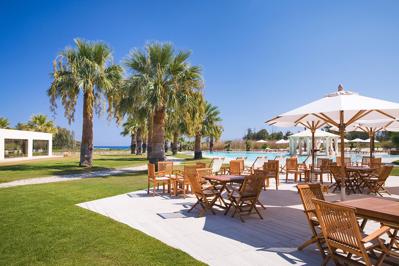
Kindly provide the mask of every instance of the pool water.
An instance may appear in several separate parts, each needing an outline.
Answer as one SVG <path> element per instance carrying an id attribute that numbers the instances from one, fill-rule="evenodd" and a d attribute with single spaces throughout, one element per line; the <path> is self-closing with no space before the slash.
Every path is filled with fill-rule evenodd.
<path id="1" fill-rule="evenodd" d="M 252 164 L 258 156 L 266 156 L 268 160 L 272 160 L 278 157 L 282 157 L 287 158 L 291 155 L 287 152 L 277 152 L 245 151 L 230 151 L 232 152 L 224 151 L 213 151 L 215 152 L 204 151 L 203 154 L 204 157 L 212 158 L 213 157 L 223 157 L 229 160 L 234 159 L 238 157 L 247 157 L 246 163 Z M 399 160 L 399 155 L 379 154 L 375 154 L 375 157 L 379 157 L 383 158 L 383 162 L 390 162 L 394 160 Z M 351 157 L 352 162 L 361 162 L 363 156 L 367 156 L 368 155 L 351 153 L 345 155 Z M 298 156 L 298 162 L 302 162 L 309 156 Z M 305 162 L 310 163 L 311 157 Z M 321 156 L 318 158 L 325 158 L 325 156 Z M 334 155 L 331 159 L 335 159 Z"/>

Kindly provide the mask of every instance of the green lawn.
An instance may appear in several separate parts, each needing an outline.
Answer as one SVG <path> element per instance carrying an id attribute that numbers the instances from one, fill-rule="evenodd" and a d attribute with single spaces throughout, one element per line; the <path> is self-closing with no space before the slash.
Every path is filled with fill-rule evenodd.
<path id="1" fill-rule="evenodd" d="M 127 265 L 195 265 L 200 263 L 185 253 L 170 247 L 157 240 L 127 226 L 100 215 L 76 206 L 75 204 L 145 188 L 147 180 L 145 173 L 99 178 L 93 178 L 75 181 L 0 189 L 0 265 Z M 110 164 L 105 164 L 109 167 L 116 165 Z"/>
<path id="2" fill-rule="evenodd" d="M 392 176 L 399 176 L 399 167 L 394 167 L 391 173 Z"/>
<path id="3" fill-rule="evenodd" d="M 144 156 L 140 156 L 124 154 L 125 155 L 94 155 L 93 166 L 91 169 L 85 168 L 78 167 L 79 157 L 72 157 L 58 158 L 35 161 L 14 163 L 10 163 L 6 165 L 0 165 L 0 183 L 21 179 L 40 177 L 46 176 L 68 174 L 78 173 L 87 171 L 100 170 L 122 167 L 135 166 L 145 164 L 146 160 Z"/>

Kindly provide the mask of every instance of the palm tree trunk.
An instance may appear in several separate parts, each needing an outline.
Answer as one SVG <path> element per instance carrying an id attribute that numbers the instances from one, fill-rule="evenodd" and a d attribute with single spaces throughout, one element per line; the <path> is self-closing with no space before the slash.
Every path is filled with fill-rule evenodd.
<path id="1" fill-rule="evenodd" d="M 84 93 L 83 114 L 82 139 L 81 140 L 80 163 L 80 166 L 91 167 L 92 165 L 93 141 L 93 112 L 94 96 L 92 90 L 88 90 Z"/>
<path id="2" fill-rule="evenodd" d="M 209 148 L 210 152 L 213 152 L 214 143 L 214 139 L 213 136 L 210 136 Z"/>
<path id="3" fill-rule="evenodd" d="M 148 126 L 147 145 L 146 150 L 147 148 L 147 159 L 150 159 L 152 151 L 152 144 L 153 126 L 153 118 L 152 114 L 149 114 L 148 119 L 148 121 L 147 126 Z"/>
<path id="4" fill-rule="evenodd" d="M 176 145 L 178 145 L 177 140 L 178 142 L 178 133 L 176 130 L 173 135 L 173 141 L 171 145 L 172 153 L 174 155 L 178 154 L 177 153 L 178 146 Z"/>
<path id="5" fill-rule="evenodd" d="M 137 130 L 137 146 L 136 153 L 137 155 L 141 155 L 142 153 L 142 129 L 140 126 Z"/>
<path id="6" fill-rule="evenodd" d="M 130 147 L 131 151 L 131 154 L 135 154 L 136 150 L 136 137 L 135 133 L 131 133 L 131 143 Z"/>
<path id="7" fill-rule="evenodd" d="M 146 153 L 147 149 L 147 139 L 145 138 L 143 138 L 142 151 L 142 153 Z"/>
<path id="8" fill-rule="evenodd" d="M 165 159 L 165 152 L 164 148 L 165 140 L 165 109 L 166 108 L 162 107 L 156 110 L 154 114 L 153 121 L 153 128 L 151 146 L 151 151 L 150 155 L 149 160 L 152 163 L 156 163 L 159 161 L 164 161 Z"/>
<path id="9" fill-rule="evenodd" d="M 195 139 L 194 154 L 194 159 L 202 159 L 201 142 L 201 135 L 202 134 L 198 133 L 195 135 Z"/>
<path id="10" fill-rule="evenodd" d="M 168 151 L 169 144 L 167 140 L 165 140 L 164 149 L 166 154 Z"/>

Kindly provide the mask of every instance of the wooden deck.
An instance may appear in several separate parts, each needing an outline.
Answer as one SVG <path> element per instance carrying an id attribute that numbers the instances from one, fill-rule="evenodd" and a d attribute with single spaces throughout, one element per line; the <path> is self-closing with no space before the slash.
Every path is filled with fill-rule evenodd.
<path id="1" fill-rule="evenodd" d="M 199 260 L 211 265 L 321 265 L 321 256 L 313 245 L 300 252 L 296 247 L 309 238 L 310 233 L 294 183 L 286 184 L 281 176 L 281 184 L 278 191 L 274 190 L 274 184 L 270 184 L 272 189 L 262 192 L 261 200 L 266 206 L 267 210 L 260 210 L 265 220 L 261 220 L 255 215 L 246 218 L 246 223 L 241 223 L 239 219 L 228 216 L 224 216 L 221 210 L 215 215 L 209 214 L 198 219 L 195 212 L 188 214 L 187 210 L 196 201 L 191 197 L 184 199 L 180 197 L 172 198 L 165 196 L 148 196 L 144 190 L 79 204 L 79 206 L 106 216 L 139 230 L 171 246 L 182 250 Z M 393 195 L 385 198 L 394 198 L 399 199 L 399 177 L 389 177 L 387 185 Z M 366 228 L 366 232 L 378 227 L 377 223 L 369 222 Z M 339 199 L 338 195 L 330 194 L 326 196 L 327 200 Z M 364 195 L 353 195 L 348 198 L 364 197 Z"/>

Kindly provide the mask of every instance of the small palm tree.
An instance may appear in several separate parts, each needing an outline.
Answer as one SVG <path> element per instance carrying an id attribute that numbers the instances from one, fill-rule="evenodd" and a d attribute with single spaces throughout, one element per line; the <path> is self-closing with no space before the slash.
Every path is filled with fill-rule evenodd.
<path id="1" fill-rule="evenodd" d="M 112 63 L 112 56 L 110 48 L 105 44 L 101 42 L 92 42 L 76 39 L 74 48 L 68 48 L 61 52 L 54 62 L 54 71 L 52 74 L 53 80 L 48 91 L 52 108 L 54 111 L 57 106 L 57 99 L 61 99 L 61 102 L 65 110 L 65 115 L 70 123 L 74 120 L 75 108 L 79 94 L 83 93 L 83 118 L 81 147 L 80 160 L 80 166 L 92 166 L 93 138 L 93 114 L 95 110 L 98 115 L 101 110 L 101 103 L 105 96 L 109 104 L 108 111 L 110 116 L 113 109 L 112 105 L 116 90 L 121 84 L 123 71 L 121 67 Z"/>
<path id="2" fill-rule="evenodd" d="M 55 133 L 57 132 L 57 128 L 54 123 L 53 121 L 48 120 L 47 116 L 40 114 L 36 115 L 33 115 L 26 125 L 26 128 L 33 131 L 43 132 L 50 133 Z"/>
<path id="3" fill-rule="evenodd" d="M 136 133 L 139 127 L 139 124 L 133 118 L 129 118 L 122 126 L 123 126 L 123 130 L 120 135 L 127 136 L 129 135 L 131 138 L 131 145 L 130 143 L 131 154 L 135 154 L 136 152 L 137 144 Z"/>
<path id="4" fill-rule="evenodd" d="M 203 122 L 202 135 L 204 136 L 208 136 L 209 138 L 209 147 L 210 151 L 213 151 L 214 140 L 218 140 L 220 138 L 223 131 L 223 127 L 219 124 L 222 120 L 220 117 L 220 112 L 216 106 L 214 106 L 208 102 L 207 101 L 205 108 L 205 117 Z"/>
<path id="5" fill-rule="evenodd" d="M 0 128 L 8 129 L 10 124 L 9 125 L 9 121 L 8 119 L 4 117 L 0 117 Z"/>

